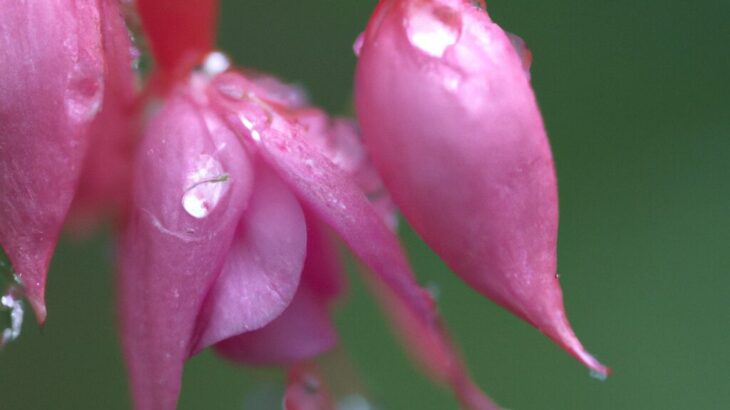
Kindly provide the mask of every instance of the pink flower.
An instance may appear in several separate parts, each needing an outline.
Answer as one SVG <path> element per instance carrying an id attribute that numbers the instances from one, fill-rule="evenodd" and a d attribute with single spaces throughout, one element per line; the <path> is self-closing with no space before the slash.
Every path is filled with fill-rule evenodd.
<path id="1" fill-rule="evenodd" d="M 0 50 L 19 64 L 0 68 L 0 201 L 0 244 L 6 251 L 41 322 L 45 317 L 43 297 L 46 268 L 67 211 L 78 229 L 108 213 L 116 218 L 120 229 L 118 295 L 121 337 L 135 409 L 175 409 L 186 359 L 211 345 L 224 358 L 247 365 L 279 365 L 291 370 L 283 405 L 289 410 L 333 408 L 334 399 L 312 361 L 338 343 L 329 312 L 347 288 L 335 241 L 341 240 L 365 266 L 365 276 L 411 355 L 436 381 L 450 386 L 465 409 L 498 408 L 472 381 L 437 312 L 435 301 L 418 284 L 396 235 L 396 205 L 425 240 L 472 287 L 531 322 L 597 372 L 607 372 L 579 343 L 566 320 L 556 273 L 557 200 L 552 156 L 529 82 L 529 52 L 518 37 L 510 38 L 467 0 L 382 0 L 358 44 L 357 107 L 364 140 L 355 121 L 331 117 L 309 103 L 301 91 L 264 74 L 231 68 L 226 56 L 213 50 L 217 1 L 137 0 L 136 7 L 157 65 L 141 91 L 136 90 L 129 40 L 117 0 L 55 1 L 42 4 L 6 4 L 0 17 L 0 33 L 15 32 L 18 38 L 0 35 Z"/>

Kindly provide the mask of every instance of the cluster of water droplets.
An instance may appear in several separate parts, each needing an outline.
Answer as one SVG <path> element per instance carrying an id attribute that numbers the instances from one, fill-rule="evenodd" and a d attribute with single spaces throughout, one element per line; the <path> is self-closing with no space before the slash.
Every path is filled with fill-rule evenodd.
<path id="1" fill-rule="evenodd" d="M 0 350 L 20 336 L 24 315 L 24 308 L 22 300 L 22 287 L 19 280 L 2 248 L 0 248 L 0 293 L 0 333 Z"/>

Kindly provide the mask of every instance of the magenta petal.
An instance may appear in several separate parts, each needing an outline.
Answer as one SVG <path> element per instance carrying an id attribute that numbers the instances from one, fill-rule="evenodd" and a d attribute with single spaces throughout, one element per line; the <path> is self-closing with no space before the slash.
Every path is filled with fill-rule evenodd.
<path id="1" fill-rule="evenodd" d="M 87 128 L 99 109 L 104 92 L 104 61 L 98 2 L 94 0 L 47 0 L 43 1 L 3 1 L 0 7 L 0 53 L 3 61 L 0 70 L 0 244 L 6 252 L 24 284 L 26 294 L 40 322 L 45 320 L 46 313 L 44 295 L 47 268 L 61 227 L 75 191 L 84 154 L 88 144 Z"/>
<path id="2" fill-rule="evenodd" d="M 133 208 L 121 242 L 120 257 L 121 265 L 119 295 L 122 340 L 136 410 L 174 410 L 179 391 L 184 361 L 190 353 L 195 322 L 206 295 L 220 272 L 234 236 L 236 227 L 246 207 L 252 188 L 253 169 L 237 138 L 204 107 L 198 104 L 195 89 L 189 92 L 178 90 L 152 119 L 137 150 L 133 186 Z"/>
<path id="3" fill-rule="evenodd" d="M 357 70 L 357 109 L 367 146 L 395 202 L 415 229 L 455 272 L 476 289 L 530 322 L 596 372 L 606 373 L 607 369 L 586 352 L 572 331 L 564 313 L 562 294 L 556 275 L 556 250 L 558 211 L 556 182 L 551 152 L 538 108 L 521 60 L 507 36 L 484 12 L 465 0 L 392 0 L 382 2 L 366 32 Z"/>
<path id="4" fill-rule="evenodd" d="M 260 328 L 273 320 L 282 313 L 293 299 L 298 286 L 306 252 L 306 225 L 303 212 L 296 198 L 274 173 L 263 166 L 258 166 L 255 184 L 249 206 L 243 216 L 221 274 L 212 289 L 201 313 L 198 325 L 201 333 L 200 339 L 196 344 L 195 352 L 220 341 L 244 332 Z"/>
<path id="5" fill-rule="evenodd" d="M 308 217 L 307 230 L 307 253 L 300 286 L 292 302 L 280 316 L 263 328 L 226 339 L 215 346 L 218 353 L 231 360 L 242 363 L 258 365 L 289 365 L 306 360 L 312 359 L 334 347 L 337 341 L 337 334 L 331 322 L 328 309 L 330 302 L 343 291 L 345 276 L 337 256 L 338 252 L 337 248 L 325 231 L 326 227 Z"/>

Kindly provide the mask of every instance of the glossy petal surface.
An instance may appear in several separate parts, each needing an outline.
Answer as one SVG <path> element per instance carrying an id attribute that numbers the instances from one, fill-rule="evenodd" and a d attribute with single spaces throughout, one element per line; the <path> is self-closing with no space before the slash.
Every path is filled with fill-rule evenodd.
<path id="1" fill-rule="evenodd" d="M 556 250 L 558 211 L 556 182 L 551 152 L 538 108 L 520 57 L 502 29 L 491 21 L 486 13 L 465 0 L 387 0 L 381 2 L 366 31 L 357 70 L 357 109 L 366 144 L 396 204 L 423 239 L 471 286 L 534 325 L 595 371 L 604 373 L 608 370 L 586 352 L 572 331 L 564 313 L 562 294 L 556 275 Z"/>
<path id="2" fill-rule="evenodd" d="M 329 305 L 343 290 L 345 277 L 337 256 L 338 250 L 322 225 L 308 217 L 307 230 L 307 253 L 300 286 L 292 302 L 281 315 L 263 328 L 249 332 L 224 340 L 216 345 L 216 351 L 224 357 L 240 363 L 258 365 L 291 365 L 303 361 L 312 359 L 333 347 L 337 341 L 337 334 L 329 316 Z"/>
<path id="3" fill-rule="evenodd" d="M 296 198 L 274 173 L 262 165 L 257 168 L 254 190 L 248 208 L 240 221 L 234 241 L 228 254 L 222 271 L 210 293 L 200 317 L 198 325 L 202 334 L 195 351 L 236 335 L 263 327 L 282 313 L 293 299 L 298 287 L 307 249 L 306 225 L 303 212 Z"/>
<path id="4" fill-rule="evenodd" d="M 12 0 L 1 0 L 0 7 L 0 52 L 3 62 L 0 66 L 0 244 L 5 250 L 24 284 L 26 294 L 40 322 L 46 320 L 45 289 L 46 273 L 59 231 L 70 205 L 77 185 L 82 162 L 88 145 L 88 127 L 100 108 L 104 92 L 104 54 L 98 2 L 93 0 L 57 0 L 20 2 Z"/>
<path id="5" fill-rule="evenodd" d="M 123 237 L 120 253 L 120 310 L 123 345 L 136 410 L 175 408 L 181 381 L 183 364 L 190 354 L 195 323 L 207 293 L 220 272 L 233 239 L 239 221 L 247 205 L 252 189 L 253 169 L 235 136 L 209 112 L 194 87 L 185 87 L 172 95 L 148 126 L 136 154 L 133 193 L 133 209 Z"/>

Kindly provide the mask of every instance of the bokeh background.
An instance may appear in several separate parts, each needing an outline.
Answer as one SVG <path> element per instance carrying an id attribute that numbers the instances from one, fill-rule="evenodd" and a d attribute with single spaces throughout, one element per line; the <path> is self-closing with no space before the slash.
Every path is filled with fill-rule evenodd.
<path id="1" fill-rule="evenodd" d="M 559 270 L 569 315 L 577 332 L 588 348 L 615 369 L 605 383 L 590 378 L 586 370 L 530 327 L 480 297 L 453 276 L 405 224 L 401 233 L 422 282 L 438 288 L 440 307 L 477 380 L 498 402 L 511 409 L 730 409 L 730 173 L 730 3 L 726 0 L 683 1 L 677 0 L 608 1 L 568 0 L 546 2 L 489 0 L 490 15 L 506 29 L 522 36 L 534 51 L 533 82 L 552 141 L 560 183 L 561 217 Z M 115 333 L 110 237 L 99 235 L 79 243 L 64 238 L 51 266 L 48 295 L 49 321 L 42 331 L 28 318 L 19 341 L 0 353 L 0 409 L 128 409 L 127 387 Z M 335 113 L 349 113 L 355 60 L 350 45 L 365 24 L 376 0 L 258 1 L 229 0 L 223 2 L 219 43 L 239 64 L 259 68 L 305 86 L 316 103 Z M 343 345 L 371 400 L 381 409 L 456 409 L 451 393 L 432 385 L 410 365 L 388 330 L 373 300 L 354 275 L 350 297 L 337 316 Z M 269 409 L 263 404 L 281 378 L 277 372 L 253 371 L 224 363 L 206 352 L 187 365 L 180 409 Z"/>

